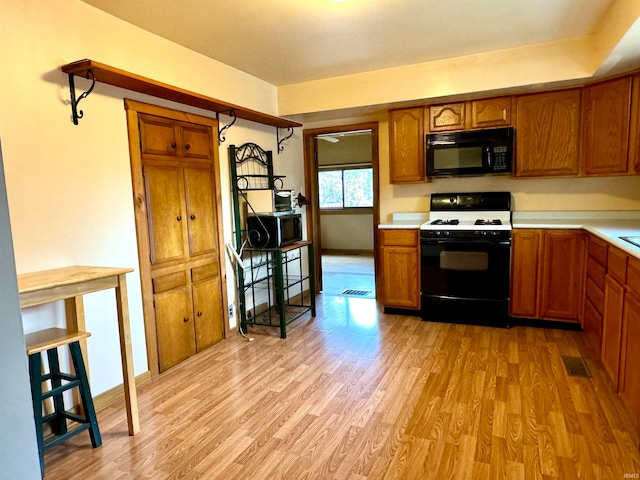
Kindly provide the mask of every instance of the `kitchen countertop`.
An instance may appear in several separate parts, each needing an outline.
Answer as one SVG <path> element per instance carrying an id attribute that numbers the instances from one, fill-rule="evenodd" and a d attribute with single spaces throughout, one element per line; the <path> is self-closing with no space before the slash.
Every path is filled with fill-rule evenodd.
<path id="1" fill-rule="evenodd" d="M 640 236 L 640 212 L 634 211 L 582 211 L 568 212 L 546 211 L 536 212 L 532 211 L 520 212 L 515 211 L 512 215 L 512 228 L 577 229 L 583 229 L 606 241 L 633 256 L 640 258 L 640 248 L 620 239 L 619 237 Z M 396 229 L 419 228 L 421 224 L 429 221 L 429 213 L 394 213 L 390 222 L 381 223 L 378 227 L 382 229 Z"/>
<path id="2" fill-rule="evenodd" d="M 566 229 L 582 229 L 608 242 L 618 248 L 635 257 L 640 258 L 640 248 L 620 239 L 619 237 L 640 236 L 640 212 L 632 211 L 609 211 L 587 212 L 513 212 L 512 219 L 512 228 L 543 228 Z"/>

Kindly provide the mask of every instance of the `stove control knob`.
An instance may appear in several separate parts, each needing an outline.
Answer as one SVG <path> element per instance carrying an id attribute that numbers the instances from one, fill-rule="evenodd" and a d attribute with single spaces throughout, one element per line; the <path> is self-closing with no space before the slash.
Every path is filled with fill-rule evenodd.
<path id="1" fill-rule="evenodd" d="M 481 236 L 487 236 L 487 231 L 482 231 L 480 232 Z"/>
<path id="2" fill-rule="evenodd" d="M 479 236 L 480 234 L 480 232 L 478 231 L 474 231 L 473 234 L 475 236 Z"/>
<path id="3" fill-rule="evenodd" d="M 491 236 L 495 237 L 498 236 L 498 232 L 496 231 L 491 231 Z"/>
<path id="4" fill-rule="evenodd" d="M 435 234 L 437 236 L 441 236 L 441 231 L 436 231 Z"/>
<path id="5" fill-rule="evenodd" d="M 445 231 L 444 234 L 444 236 L 449 236 L 450 234 L 450 232 L 449 231 Z"/>

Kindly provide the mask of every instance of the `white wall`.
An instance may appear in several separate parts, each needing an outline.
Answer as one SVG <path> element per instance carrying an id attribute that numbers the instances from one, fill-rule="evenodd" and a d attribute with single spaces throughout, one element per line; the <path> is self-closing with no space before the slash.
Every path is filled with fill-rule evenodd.
<path id="1" fill-rule="evenodd" d="M 0 306 L 0 364 L 2 368 L 0 379 L 0 424 L 5 426 L 3 433 L 0 437 L 0 478 L 12 479 L 19 478 L 27 480 L 40 478 L 40 470 L 28 372 L 27 358 L 18 295 L 13 247 L 7 200 L 1 147 L 0 150 Z"/>
<path id="2" fill-rule="evenodd" d="M 267 83 L 130 25 L 77 0 L 0 0 L 0 60 L 5 67 L 0 94 L 0 128 L 2 132 L 8 197 L 17 271 L 22 273 L 70 265 L 132 266 L 136 271 L 128 276 L 129 299 L 135 374 L 148 370 L 146 353 L 125 113 L 122 99 L 131 98 L 213 117 L 213 112 L 191 108 L 98 83 L 92 94 L 79 105 L 85 114 L 77 127 L 70 120 L 69 94 L 67 76 L 59 71 L 59 65 L 86 58 L 219 99 L 273 115 L 277 114 L 276 88 Z M 85 296 L 87 328 L 93 334 L 88 343 L 92 393 L 98 394 L 122 383 L 115 304 L 112 290 Z M 226 133 L 227 140 L 220 148 L 224 235 L 225 241 L 232 241 L 227 146 L 252 141 L 274 152 L 276 173 L 287 174 L 293 189 L 303 184 L 301 130 L 285 143 L 284 153 L 276 155 L 276 128 L 239 120 Z M 64 323 L 64 306 L 60 303 L 27 309 L 23 313 L 25 332 Z M 227 261 L 227 285 L 230 302 L 234 299 L 234 271 Z M 81 91 L 88 86 L 88 82 L 80 79 L 75 82 Z"/>

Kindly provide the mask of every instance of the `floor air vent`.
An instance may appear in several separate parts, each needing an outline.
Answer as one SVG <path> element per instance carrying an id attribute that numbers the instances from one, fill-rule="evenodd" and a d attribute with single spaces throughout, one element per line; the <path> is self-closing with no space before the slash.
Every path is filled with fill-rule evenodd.
<path id="1" fill-rule="evenodd" d="M 581 357 L 562 356 L 563 361 L 568 374 L 568 375 L 573 376 L 587 377 L 591 377 L 586 365 Z"/>
<path id="2" fill-rule="evenodd" d="M 371 291 L 363 290 L 350 289 L 346 289 L 341 292 L 341 295 L 361 296 L 365 296 L 369 294 L 370 292 Z"/>

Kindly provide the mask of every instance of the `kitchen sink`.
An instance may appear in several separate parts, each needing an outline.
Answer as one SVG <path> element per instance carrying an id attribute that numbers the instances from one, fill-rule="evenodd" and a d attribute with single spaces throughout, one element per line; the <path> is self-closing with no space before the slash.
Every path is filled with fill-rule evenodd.
<path id="1" fill-rule="evenodd" d="M 640 236 L 630 236 L 628 237 L 619 237 L 620 239 L 625 241 L 637 247 L 640 247 Z"/>

